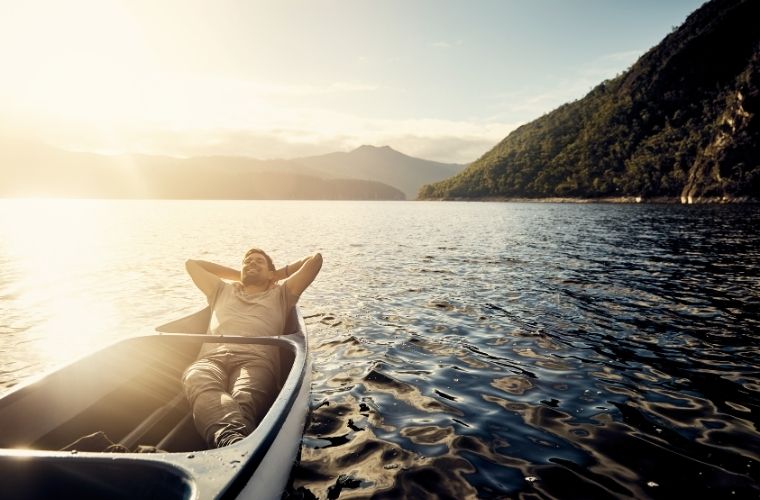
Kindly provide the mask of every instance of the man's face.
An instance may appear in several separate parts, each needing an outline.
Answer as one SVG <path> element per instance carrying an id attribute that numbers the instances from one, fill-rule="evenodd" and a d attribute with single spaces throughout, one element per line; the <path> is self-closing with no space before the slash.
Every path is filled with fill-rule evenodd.
<path id="1" fill-rule="evenodd" d="M 266 257 L 260 253 L 252 252 L 246 256 L 243 260 L 241 272 L 241 282 L 245 285 L 263 284 L 271 280 L 273 272 L 269 269 Z"/>

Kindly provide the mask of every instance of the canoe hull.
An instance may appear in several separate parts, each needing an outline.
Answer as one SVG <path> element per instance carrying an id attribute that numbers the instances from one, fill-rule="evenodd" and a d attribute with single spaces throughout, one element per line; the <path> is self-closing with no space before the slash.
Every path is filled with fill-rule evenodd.
<path id="1" fill-rule="evenodd" d="M 298 449 L 309 408 L 311 371 L 302 316 L 294 311 L 288 335 L 258 338 L 181 334 L 151 335 L 126 339 L 41 378 L 18 387 L 0 398 L 0 478 L 4 493 L 14 498 L 49 498 L 64 495 L 79 498 L 280 498 Z M 224 448 L 208 450 L 192 424 L 187 403 L 182 394 L 181 374 L 205 342 L 270 344 L 280 346 L 283 362 L 282 389 L 257 429 L 243 441 Z M 60 451 L 77 438 L 99 430 L 115 442 L 131 441 L 129 448 L 134 444 L 157 445 L 167 453 L 114 453 L 98 451 Z"/>

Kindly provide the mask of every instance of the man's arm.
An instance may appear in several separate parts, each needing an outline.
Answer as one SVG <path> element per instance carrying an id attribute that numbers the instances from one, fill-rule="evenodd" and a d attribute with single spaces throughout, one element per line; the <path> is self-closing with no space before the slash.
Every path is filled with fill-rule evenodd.
<path id="1" fill-rule="evenodd" d="M 313 282 L 320 270 L 322 265 L 322 257 L 320 253 L 316 253 L 313 255 L 302 259 L 275 271 L 275 277 L 277 280 L 286 278 L 284 285 L 289 293 L 298 298 L 304 290 Z"/>
<path id="2" fill-rule="evenodd" d="M 240 277 L 240 272 L 228 267 L 206 261 L 190 259 L 186 261 L 186 268 L 188 273 L 197 287 L 210 299 L 217 289 L 221 279 L 237 281 Z"/>

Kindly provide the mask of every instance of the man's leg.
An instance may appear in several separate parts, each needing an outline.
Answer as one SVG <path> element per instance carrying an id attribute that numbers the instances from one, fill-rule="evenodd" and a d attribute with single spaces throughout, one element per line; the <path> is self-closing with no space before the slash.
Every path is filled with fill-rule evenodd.
<path id="1" fill-rule="evenodd" d="M 186 395 L 191 406 L 196 428 L 210 447 L 221 447 L 238 441 L 246 435 L 246 421 L 242 416 L 240 406 L 226 390 L 228 376 L 223 361 L 216 359 L 203 358 L 190 365 L 183 375 L 183 383 Z"/>
<path id="2" fill-rule="evenodd" d="M 278 366 L 277 359 L 269 358 L 256 358 L 238 361 L 230 373 L 230 393 L 239 406 L 243 417 L 246 421 L 248 433 L 252 432 L 258 425 L 270 407 L 276 395 L 278 379 L 276 367 Z"/>

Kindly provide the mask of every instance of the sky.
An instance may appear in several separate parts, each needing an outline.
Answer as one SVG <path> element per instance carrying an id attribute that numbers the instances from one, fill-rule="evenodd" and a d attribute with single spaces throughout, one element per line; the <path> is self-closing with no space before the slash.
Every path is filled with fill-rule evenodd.
<path id="1" fill-rule="evenodd" d="M 350 150 L 364 144 L 388 145 L 409 155 L 445 162 L 469 164 L 517 128 L 567 102 L 581 98 L 597 84 L 624 71 L 703 3 L 699 0 L 311 0 L 206 0 L 66 0 L 0 0 L 0 134 L 8 138 L 39 141 L 66 149 L 110 154 L 141 153 L 177 156 L 236 155 L 262 159 L 289 158 Z"/>

